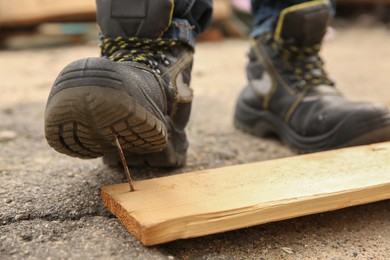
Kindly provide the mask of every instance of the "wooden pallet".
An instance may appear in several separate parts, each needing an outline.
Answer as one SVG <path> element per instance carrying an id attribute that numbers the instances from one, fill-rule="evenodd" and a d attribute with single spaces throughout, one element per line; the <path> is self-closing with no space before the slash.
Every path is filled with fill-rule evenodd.
<path id="1" fill-rule="evenodd" d="M 129 192 L 129 184 L 119 184 L 102 187 L 102 198 L 105 205 L 124 225 L 132 233 L 145 245 L 154 245 L 174 240 L 200 236 L 242 228 L 265 223 L 377 201 L 390 198 L 390 142 L 378 144 L 311 154 L 255 163 L 208 170 L 148 180 L 135 182 L 136 192 Z"/>
<path id="2" fill-rule="evenodd" d="M 53 21 L 91 21 L 95 20 L 95 11 L 96 9 L 94 0 L 68 0 L 64 1 L 42 0 L 20 0 L 16 1 L 6 0 L 0 0 L 0 27 L 7 27 L 30 26 L 39 24 L 44 22 Z"/>
<path id="3" fill-rule="evenodd" d="M 68 0 L 64 1 L 44 0 L 20 0 L 16 1 L 6 0 L 0 0 L 0 27 L 8 27 L 29 26 L 47 22 L 76 21 L 95 21 L 95 10 L 96 12 L 95 0 Z M 231 14 L 231 6 L 228 0 L 214 0 L 214 21 L 224 21 L 229 19 Z"/>

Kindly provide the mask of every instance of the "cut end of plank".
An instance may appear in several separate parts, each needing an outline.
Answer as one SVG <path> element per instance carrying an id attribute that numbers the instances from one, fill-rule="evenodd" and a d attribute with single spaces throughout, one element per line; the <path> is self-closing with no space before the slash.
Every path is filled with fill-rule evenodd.
<path id="1" fill-rule="evenodd" d="M 132 217 L 131 212 L 128 212 L 121 204 L 121 203 L 116 200 L 108 186 L 102 188 L 102 199 L 105 206 L 110 210 L 113 215 L 115 215 L 128 230 L 130 232 L 140 241 L 144 244 L 142 240 L 142 232 L 140 232 L 140 227 L 137 222 L 137 220 Z M 137 191 L 133 191 L 129 190 L 128 184 L 126 183 L 115 185 L 115 187 L 122 192 L 119 195 L 124 196 L 128 193 L 133 193 Z"/>
<path id="2" fill-rule="evenodd" d="M 373 202 L 390 198 L 390 142 L 298 156 L 256 163 L 226 167 L 136 182 L 137 191 L 131 193 L 126 183 L 102 187 L 102 198 L 105 205 L 137 239 L 147 246 L 165 243 L 170 241 L 218 233 L 275 221 Z"/>

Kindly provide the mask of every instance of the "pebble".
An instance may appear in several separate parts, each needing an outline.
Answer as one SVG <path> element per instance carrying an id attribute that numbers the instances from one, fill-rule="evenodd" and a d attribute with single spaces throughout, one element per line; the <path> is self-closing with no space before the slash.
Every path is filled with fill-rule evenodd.
<path id="1" fill-rule="evenodd" d="M 17 135 L 16 132 L 12 131 L 0 131 L 0 142 L 4 142 L 9 141 L 15 139 Z"/>
<path id="2" fill-rule="evenodd" d="M 295 253 L 294 252 L 292 248 L 287 247 L 283 247 L 281 249 L 286 253 L 291 254 Z"/>

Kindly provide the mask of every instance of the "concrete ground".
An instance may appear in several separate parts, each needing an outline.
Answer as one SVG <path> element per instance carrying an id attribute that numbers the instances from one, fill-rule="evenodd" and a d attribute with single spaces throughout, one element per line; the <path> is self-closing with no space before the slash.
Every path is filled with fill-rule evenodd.
<path id="1" fill-rule="evenodd" d="M 105 167 L 99 159 L 86 161 L 70 158 L 54 152 L 45 142 L 43 130 L 43 117 L 46 99 L 50 88 L 56 76 L 65 65 L 78 58 L 99 55 L 95 45 L 16 51 L 0 51 L 0 259 L 64 259 L 294 259 L 390 259 L 390 200 L 326 213 L 313 215 L 200 238 L 172 242 L 167 244 L 148 248 L 141 245 L 103 206 L 100 197 L 100 189 L 103 185 L 124 182 L 125 178 L 122 172 Z M 276 140 L 254 138 L 235 129 L 232 125 L 232 116 L 235 99 L 246 80 L 244 70 L 248 45 L 245 40 L 229 40 L 224 42 L 199 44 L 196 54 L 192 85 L 196 96 L 192 117 L 188 132 L 191 143 L 187 167 L 171 172 L 153 169 L 135 169 L 137 179 L 157 177 L 163 175 L 290 156 L 292 152 Z M 338 81 L 340 89 L 350 98 L 381 102 L 390 106 L 390 35 L 388 29 L 379 26 L 360 27 L 353 24 L 338 30 L 335 39 L 326 42 L 323 53 L 332 76 Z"/>

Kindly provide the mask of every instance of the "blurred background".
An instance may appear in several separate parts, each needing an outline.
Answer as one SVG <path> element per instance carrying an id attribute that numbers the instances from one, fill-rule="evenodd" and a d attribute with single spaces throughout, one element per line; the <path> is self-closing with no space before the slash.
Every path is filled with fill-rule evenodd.
<path id="1" fill-rule="evenodd" d="M 72 0 L 62 1 L 40 0 L 22 0 L 16 1 L 0 0 L 0 47 L 8 49 L 16 49 L 53 46 L 96 41 L 97 29 L 94 23 L 95 19 L 95 0 Z M 229 37 L 245 37 L 250 29 L 251 20 L 250 13 L 250 0 L 214 0 L 214 17 L 212 26 L 200 37 L 199 41 L 217 41 Z M 336 21 L 340 26 L 350 23 L 362 22 L 366 25 L 384 24 L 388 27 L 390 23 L 390 0 L 337 0 L 337 12 Z"/>
<path id="2" fill-rule="evenodd" d="M 343 210 L 273 223 L 257 227 L 149 248 L 142 247 L 102 205 L 99 190 L 104 185 L 127 181 L 123 172 L 103 166 L 101 159 L 83 160 L 68 157 L 55 152 L 46 143 L 43 128 L 43 121 L 46 102 L 51 87 L 56 77 L 66 65 L 78 59 L 99 55 L 97 44 L 97 28 L 95 24 L 95 0 L 0 0 L 0 250 L 1 259 L 265 259 L 390 259 L 389 235 L 390 231 L 390 200 Z M 245 72 L 249 46 L 247 37 L 250 27 L 249 0 L 214 0 L 215 8 L 212 26 L 202 34 L 197 45 L 191 85 L 195 93 L 191 118 L 187 131 L 190 142 L 186 167 L 172 171 L 145 168 L 134 169 L 134 177 L 139 180 L 171 174 L 279 158 L 295 154 L 275 138 L 255 138 L 234 128 L 232 121 L 236 98 L 247 82 Z M 338 84 L 338 88 L 350 99 L 384 103 L 390 108 L 390 0 L 337 0 L 337 14 L 328 31 L 322 52 L 329 74 Z"/>

